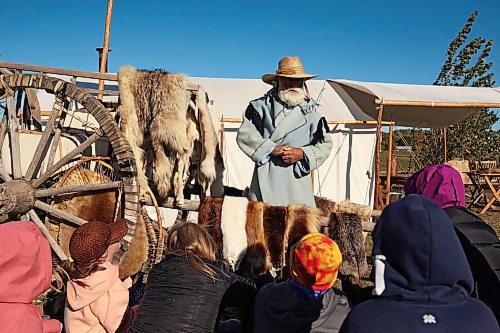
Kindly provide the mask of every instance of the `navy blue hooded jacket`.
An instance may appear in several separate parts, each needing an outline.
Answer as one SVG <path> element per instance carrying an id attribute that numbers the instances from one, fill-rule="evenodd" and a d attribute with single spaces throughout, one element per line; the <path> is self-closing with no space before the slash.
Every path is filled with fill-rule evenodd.
<path id="1" fill-rule="evenodd" d="M 358 305 L 351 311 L 342 326 L 340 333 L 365 333 L 412 332 L 495 333 L 499 332 L 498 324 L 491 310 L 481 302 L 469 296 L 473 289 L 473 278 L 466 258 L 449 218 L 443 210 L 432 201 L 420 195 L 410 195 L 386 207 L 373 233 L 373 247 L 374 265 L 372 274 L 375 281 L 374 298 Z"/>

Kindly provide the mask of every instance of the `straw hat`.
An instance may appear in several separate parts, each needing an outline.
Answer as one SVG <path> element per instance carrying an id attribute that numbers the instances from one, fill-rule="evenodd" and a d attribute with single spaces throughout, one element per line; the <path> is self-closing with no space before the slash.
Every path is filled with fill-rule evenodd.
<path id="1" fill-rule="evenodd" d="M 276 83 L 276 77 L 282 77 L 302 79 L 308 80 L 317 76 L 312 74 L 305 73 L 303 67 L 302 63 L 299 57 L 292 57 L 288 56 L 281 59 L 278 64 L 278 68 L 275 74 L 263 74 L 262 79 L 265 83 L 273 85 Z"/>
<path id="2" fill-rule="evenodd" d="M 103 256 L 109 246 L 119 241 L 127 234 L 128 228 L 127 224 L 125 220 L 118 220 L 115 222 L 109 224 L 97 221 L 92 221 L 82 225 L 73 233 L 70 239 L 69 247 L 70 253 L 73 259 L 81 263 L 88 263 L 97 260 Z"/>

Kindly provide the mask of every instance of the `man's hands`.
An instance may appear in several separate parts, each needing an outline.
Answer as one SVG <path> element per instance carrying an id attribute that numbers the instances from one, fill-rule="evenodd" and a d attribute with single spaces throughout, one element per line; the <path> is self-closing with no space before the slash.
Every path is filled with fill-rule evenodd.
<path id="1" fill-rule="evenodd" d="M 292 164 L 302 159 L 304 156 L 303 150 L 299 148 L 290 147 L 286 146 L 277 146 L 272 150 L 272 155 L 277 156 L 281 156 L 284 162 L 288 164 Z"/>

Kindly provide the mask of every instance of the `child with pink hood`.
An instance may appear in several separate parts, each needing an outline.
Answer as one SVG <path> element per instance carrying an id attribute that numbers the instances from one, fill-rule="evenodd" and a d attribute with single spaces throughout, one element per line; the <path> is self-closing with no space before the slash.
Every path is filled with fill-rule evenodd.
<path id="1" fill-rule="evenodd" d="M 119 267 L 111 264 L 110 260 L 119 248 L 119 240 L 124 237 L 128 229 L 125 220 L 120 220 L 111 224 L 95 221 L 81 225 L 73 234 L 70 240 L 69 249 L 73 262 L 66 261 L 63 266 L 68 273 L 71 279 L 67 284 L 67 300 L 65 310 L 65 328 L 67 333 L 109 333 L 116 332 L 119 327 L 128 308 L 129 290 L 133 282 L 128 278 L 122 282 L 119 277 Z"/>
<path id="2" fill-rule="evenodd" d="M 2 332 L 31 333 L 61 333 L 62 325 L 58 320 L 42 320 L 40 311 L 32 302 L 39 295 L 49 289 L 52 277 L 52 261 L 49 243 L 34 224 L 30 222 L 8 222 L 0 225 L 0 323 Z"/>

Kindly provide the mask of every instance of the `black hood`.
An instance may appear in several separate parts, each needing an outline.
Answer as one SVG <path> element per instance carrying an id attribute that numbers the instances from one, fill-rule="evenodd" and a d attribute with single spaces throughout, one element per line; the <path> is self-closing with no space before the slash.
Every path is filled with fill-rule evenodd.
<path id="1" fill-rule="evenodd" d="M 373 248 L 374 264 L 372 275 L 375 280 L 374 295 L 412 301 L 453 303 L 463 298 L 471 293 L 473 289 L 473 278 L 467 260 L 448 216 L 441 208 L 432 201 L 420 195 L 410 195 L 386 207 L 372 235 L 374 244 Z"/>

